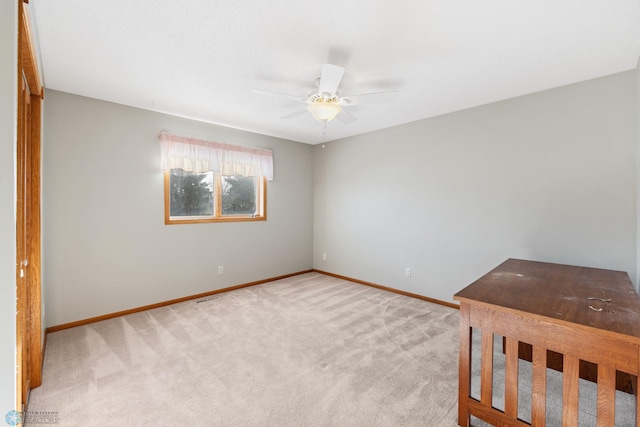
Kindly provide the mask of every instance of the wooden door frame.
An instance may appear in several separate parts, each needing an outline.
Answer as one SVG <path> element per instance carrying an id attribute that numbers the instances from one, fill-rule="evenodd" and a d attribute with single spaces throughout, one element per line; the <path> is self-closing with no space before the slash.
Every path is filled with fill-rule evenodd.
<path id="1" fill-rule="evenodd" d="M 17 358 L 19 362 L 16 381 L 17 410 L 22 411 L 27 402 L 29 390 L 40 385 L 42 380 L 41 372 L 43 352 L 41 298 L 41 129 L 43 89 L 40 78 L 32 35 L 27 0 L 18 0 L 18 76 L 17 87 L 19 95 L 25 81 L 28 88 L 29 98 L 27 103 L 22 95 L 18 96 L 18 127 L 17 156 L 18 168 L 25 168 L 26 178 L 18 181 L 17 196 L 18 209 L 25 207 L 18 219 L 26 217 L 25 226 L 16 224 L 16 281 L 20 285 L 21 270 L 26 268 L 26 289 L 18 289 L 18 298 L 16 310 Z M 30 260 L 26 266 L 21 263 L 23 254 Z M 18 231 L 26 227 L 25 234 L 18 235 Z M 26 360 L 23 360 L 22 354 L 26 354 Z M 27 350 L 23 351 L 25 345 Z"/>

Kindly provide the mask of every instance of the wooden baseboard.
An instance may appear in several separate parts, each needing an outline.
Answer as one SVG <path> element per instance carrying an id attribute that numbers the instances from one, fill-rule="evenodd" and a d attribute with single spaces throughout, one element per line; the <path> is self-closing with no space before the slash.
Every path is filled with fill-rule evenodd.
<path id="1" fill-rule="evenodd" d="M 220 293 L 227 292 L 239 289 L 299 275 L 311 272 L 315 272 L 338 278 L 360 284 L 391 292 L 456 309 L 460 307 L 456 304 L 452 303 L 384 286 L 316 269 L 312 269 L 270 278 L 247 283 L 207 292 L 174 299 L 153 304 L 116 312 L 49 327 L 45 329 L 45 343 L 46 341 L 46 334 L 62 330 L 93 323 L 126 315 L 140 312 L 173 304 L 214 295 Z"/>
<path id="2" fill-rule="evenodd" d="M 148 305 L 89 318 L 63 324 L 49 327 L 45 329 L 45 335 L 49 333 L 97 322 L 126 315 L 144 311 L 165 306 L 190 300 L 197 299 L 221 293 L 261 284 L 311 272 L 314 270 L 307 270 L 270 278 L 233 286 L 203 293 L 188 296 Z"/>
<path id="3" fill-rule="evenodd" d="M 445 306 L 456 309 L 459 309 L 459 305 L 457 304 L 444 301 L 396 289 L 385 286 L 372 283 L 336 274 L 320 270 L 314 269 L 312 271 L 349 281 L 383 290 L 414 298 L 433 303 Z"/>

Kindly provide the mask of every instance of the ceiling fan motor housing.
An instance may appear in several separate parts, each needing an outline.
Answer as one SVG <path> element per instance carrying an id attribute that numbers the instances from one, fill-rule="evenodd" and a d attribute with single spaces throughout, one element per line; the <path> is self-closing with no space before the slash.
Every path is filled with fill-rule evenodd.
<path id="1" fill-rule="evenodd" d="M 336 103 L 340 101 L 339 97 L 337 95 L 329 96 L 324 96 L 321 94 L 314 94 L 309 97 L 308 101 L 312 103 L 315 102 Z"/>

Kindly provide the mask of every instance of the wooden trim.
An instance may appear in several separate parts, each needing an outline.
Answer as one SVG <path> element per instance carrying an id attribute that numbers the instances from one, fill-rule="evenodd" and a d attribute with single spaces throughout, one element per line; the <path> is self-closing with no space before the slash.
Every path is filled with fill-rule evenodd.
<path id="1" fill-rule="evenodd" d="M 445 306 L 450 308 L 459 309 L 460 307 L 459 305 L 425 296 L 404 291 L 393 288 L 364 281 L 316 269 L 313 269 L 313 271 L 330 276 L 379 289 L 421 300 Z"/>
<path id="2" fill-rule="evenodd" d="M 164 217 L 165 225 L 171 224 L 170 217 L 170 171 L 164 171 L 163 176 L 164 174 Z"/>
<path id="3" fill-rule="evenodd" d="M 19 65 L 23 70 L 32 94 L 41 98 L 45 95 L 39 74 L 36 52 L 33 42 L 32 26 L 29 14 L 28 2 L 24 1 L 20 4 L 21 14 L 21 18 L 19 23 L 22 34 L 20 45 L 20 49 L 23 53 Z"/>
<path id="4" fill-rule="evenodd" d="M 279 276 L 224 288 L 170 300 L 130 309 L 125 310 L 67 323 L 46 328 L 46 333 L 49 333 L 110 319 L 126 315 L 166 306 L 195 299 L 203 298 L 208 296 L 231 291 L 247 287 L 263 284 L 269 282 L 312 272 L 314 270 L 306 270 Z"/>
<path id="5" fill-rule="evenodd" d="M 24 356 L 28 347 L 27 311 L 28 313 L 26 279 L 22 273 L 24 266 L 23 262 L 26 257 L 26 242 L 27 228 L 25 224 L 25 194 L 26 190 L 25 175 L 26 138 L 24 134 L 26 127 L 25 123 L 26 117 L 25 112 L 28 96 L 24 92 L 29 90 L 25 82 L 24 76 L 19 66 L 18 83 L 18 108 L 17 131 L 18 139 L 16 145 L 16 240 L 15 244 L 16 250 L 16 369 L 16 411 L 21 412 L 25 406 L 28 395 L 28 365 Z"/>
<path id="6" fill-rule="evenodd" d="M 41 371 L 43 359 L 42 346 L 41 285 L 41 167 L 40 163 L 41 149 L 41 126 L 42 100 L 44 93 L 39 73 L 27 2 L 18 0 L 18 35 L 17 40 L 18 56 L 16 65 L 17 69 L 18 111 L 16 154 L 17 167 L 16 174 L 17 182 L 16 191 L 17 195 L 16 252 L 17 256 L 16 285 L 17 290 L 16 323 L 17 379 L 16 402 L 16 409 L 21 412 L 27 403 L 30 390 L 41 384 Z"/>
<path id="7" fill-rule="evenodd" d="M 260 216 L 263 220 L 267 220 L 267 178 L 262 176 L 262 184 L 260 187 L 260 192 L 259 194 L 260 200 L 259 202 Z"/>
<path id="8" fill-rule="evenodd" d="M 265 283 L 312 272 L 315 272 L 387 291 L 453 308 L 458 309 L 458 305 L 415 294 L 347 277 L 314 269 L 311 269 L 298 272 L 233 286 L 225 288 L 192 295 L 134 308 L 67 323 L 46 328 L 45 332 L 49 333 L 80 326 L 122 316 L 165 306 L 191 300 L 205 297 Z"/>
<path id="9" fill-rule="evenodd" d="M 27 207 L 28 227 L 27 243 L 29 264 L 28 269 L 29 284 L 28 313 L 28 333 L 30 385 L 32 389 L 41 385 L 42 381 L 42 373 L 41 369 L 43 360 L 42 343 L 42 319 L 41 312 L 42 308 L 41 272 L 41 129 L 42 97 L 31 95 L 30 110 L 30 136 L 28 152 L 29 172 L 27 179 L 27 187 L 29 202 Z"/>
<path id="10" fill-rule="evenodd" d="M 177 220 L 173 219 L 168 222 L 165 219 L 165 225 L 195 224 L 210 223 L 247 222 L 262 221 L 266 221 L 266 217 L 258 217 L 260 216 L 252 217 L 248 216 L 244 217 L 236 216 L 232 217 L 227 215 L 226 217 L 220 218 L 195 219 Z"/>
<path id="11" fill-rule="evenodd" d="M 15 376 L 16 382 L 15 401 L 16 405 L 14 409 L 19 412 L 23 410 L 26 398 L 23 383 L 23 372 L 25 365 L 23 358 L 23 349 L 26 330 L 24 316 L 26 311 L 25 302 L 26 295 L 21 284 L 22 279 L 19 273 L 22 266 L 23 252 L 23 232 L 22 228 L 23 195 L 23 152 L 24 112 L 25 104 L 24 100 L 25 80 L 22 68 L 24 52 L 22 48 L 24 35 L 22 22 L 23 2 L 18 0 L 18 36 L 17 69 L 17 79 L 16 83 L 18 103 L 17 108 L 17 131 L 16 154 L 16 169 L 15 173 L 16 181 L 16 240 L 15 244 L 16 254 L 16 304 L 15 308 L 16 322 L 16 365 Z"/>
<path id="12" fill-rule="evenodd" d="M 215 182 L 214 183 L 215 187 L 214 198 L 214 218 L 222 218 L 222 180 L 220 174 L 214 173 L 214 178 Z"/>

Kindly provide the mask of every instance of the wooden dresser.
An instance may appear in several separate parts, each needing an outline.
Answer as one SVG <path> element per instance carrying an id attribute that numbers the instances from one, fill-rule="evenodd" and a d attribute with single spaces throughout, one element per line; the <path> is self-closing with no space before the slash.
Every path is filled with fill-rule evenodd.
<path id="1" fill-rule="evenodd" d="M 506 426 L 546 426 L 546 373 L 548 352 L 554 352 L 562 358 L 563 383 L 562 400 L 562 426 L 578 426 L 578 387 L 581 363 L 596 366 L 597 390 L 597 426 L 614 426 L 615 415 L 616 381 L 630 381 L 637 388 L 637 378 L 640 371 L 640 298 L 625 272 L 513 259 L 509 259 L 455 295 L 454 299 L 460 302 L 459 405 L 458 425 L 469 427 L 469 416 L 473 415 L 493 425 Z M 524 344 L 531 349 L 532 371 L 531 423 L 518 419 L 518 359 Z M 504 337 L 505 361 L 505 411 L 493 407 L 493 364 L 494 334 Z M 471 337 L 473 328 L 481 329 L 480 401 L 471 396 Z M 640 427 L 640 399 L 636 399 L 636 426 Z"/>

